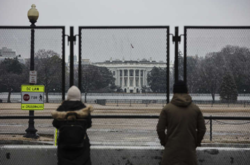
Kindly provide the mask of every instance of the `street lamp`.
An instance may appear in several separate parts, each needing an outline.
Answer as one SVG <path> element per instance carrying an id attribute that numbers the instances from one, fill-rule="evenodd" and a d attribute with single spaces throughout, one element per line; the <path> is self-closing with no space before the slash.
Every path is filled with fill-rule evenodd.
<path id="1" fill-rule="evenodd" d="M 35 5 L 33 3 L 30 10 L 29 10 L 27 15 L 28 15 L 29 20 L 31 23 L 30 28 L 31 26 L 31 44 L 30 61 L 30 71 L 34 71 L 34 37 L 35 29 L 34 31 L 35 24 L 39 16 L 39 12 L 37 10 Z M 27 129 L 24 131 L 26 131 L 26 135 L 25 133 L 24 137 L 31 138 L 38 138 L 39 136 L 40 135 L 36 134 L 37 131 L 34 126 L 34 118 L 29 118 L 29 125 Z M 30 110 L 29 112 L 29 116 L 32 117 L 34 116 L 34 110 Z M 34 85 L 32 82 L 30 85 Z"/>

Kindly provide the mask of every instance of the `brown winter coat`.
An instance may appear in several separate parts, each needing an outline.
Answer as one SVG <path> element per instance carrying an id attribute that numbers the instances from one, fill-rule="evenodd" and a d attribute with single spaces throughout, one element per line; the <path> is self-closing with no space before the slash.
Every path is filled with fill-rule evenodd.
<path id="1" fill-rule="evenodd" d="M 185 94 L 174 94 L 173 98 L 170 103 L 165 106 L 161 112 L 157 126 L 157 132 L 161 143 L 165 148 L 161 164 L 164 165 L 197 165 L 196 151 L 196 147 L 201 145 L 201 142 L 206 131 L 204 119 L 199 107 L 192 103 L 191 95 Z M 165 134 L 165 128 L 168 131 Z"/>

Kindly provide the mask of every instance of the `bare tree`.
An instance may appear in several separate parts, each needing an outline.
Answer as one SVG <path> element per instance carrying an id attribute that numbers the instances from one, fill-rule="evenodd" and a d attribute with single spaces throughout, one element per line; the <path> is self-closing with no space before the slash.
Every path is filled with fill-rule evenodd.
<path id="1" fill-rule="evenodd" d="M 13 58 L 15 59 L 6 59 L 0 63 L 0 85 L 3 89 L 3 91 L 7 91 L 8 93 L 7 102 L 11 103 L 11 94 L 13 91 L 20 92 L 20 88 L 22 84 L 23 83 L 25 82 L 25 78 L 27 78 L 24 73 L 25 67 L 24 65 L 19 62 L 17 58 Z"/>
<path id="2" fill-rule="evenodd" d="M 87 94 L 91 91 L 97 92 L 104 88 L 106 88 L 106 91 L 110 89 L 114 86 L 115 79 L 110 71 L 105 67 L 99 67 L 92 65 L 83 65 L 82 68 L 82 89 L 85 94 L 85 104 L 87 101 Z"/>
<path id="3" fill-rule="evenodd" d="M 61 90 L 61 86 L 62 68 L 62 60 L 59 55 L 59 54 L 51 50 L 40 49 L 35 55 L 35 69 L 37 70 L 38 78 L 37 77 L 38 84 L 41 84 L 45 86 L 46 97 L 46 101 L 48 104 L 49 100 L 48 95 L 49 91 L 53 91 L 53 89 Z"/>
<path id="4" fill-rule="evenodd" d="M 225 61 L 222 56 L 221 57 L 219 53 L 210 53 L 201 61 L 198 68 L 199 72 L 200 79 L 199 80 L 199 87 L 202 88 L 206 88 L 211 94 L 213 102 L 214 100 L 215 102 L 215 94 L 218 93 L 223 74 L 223 70 L 222 67 L 224 66 L 225 62 Z"/>

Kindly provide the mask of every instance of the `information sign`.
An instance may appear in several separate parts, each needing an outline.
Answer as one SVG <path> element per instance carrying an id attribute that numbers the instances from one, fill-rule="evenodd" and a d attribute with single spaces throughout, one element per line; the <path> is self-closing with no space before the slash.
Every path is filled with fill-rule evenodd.
<path id="1" fill-rule="evenodd" d="M 21 104 L 22 110 L 44 110 L 44 104 L 22 104 L 22 106 Z"/>
<path id="2" fill-rule="evenodd" d="M 22 85 L 21 88 L 21 92 L 44 92 L 45 90 L 44 86 L 42 85 Z"/>
<path id="3" fill-rule="evenodd" d="M 30 71 L 29 76 L 29 83 L 31 83 L 36 84 L 37 82 L 37 71 Z"/>
<path id="4" fill-rule="evenodd" d="M 22 92 L 22 96 L 21 100 L 23 100 L 20 102 L 27 104 L 43 104 L 44 102 L 44 94 L 41 92 Z"/>
<path id="5" fill-rule="evenodd" d="M 21 88 L 21 109 L 24 110 L 43 110 L 44 108 L 44 86 L 42 85 L 22 85 Z"/>

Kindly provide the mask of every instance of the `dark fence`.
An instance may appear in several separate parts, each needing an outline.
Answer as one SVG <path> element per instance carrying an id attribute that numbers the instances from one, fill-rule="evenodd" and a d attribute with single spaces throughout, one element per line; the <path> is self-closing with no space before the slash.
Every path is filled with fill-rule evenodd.
<path id="1" fill-rule="evenodd" d="M 61 26 L 38 26 L 34 27 L 24 26 L 0 26 L 0 92 L 7 92 L 8 98 L 7 102 L 15 102 L 19 101 L 12 97 L 12 92 L 20 92 L 21 86 L 23 84 L 29 84 L 30 59 L 32 55 L 31 50 L 34 47 L 34 67 L 37 72 L 37 84 L 45 86 L 46 93 L 55 92 L 61 93 L 61 97 L 60 100 L 64 100 L 65 87 L 69 83 L 65 84 L 65 27 Z"/>
<path id="2" fill-rule="evenodd" d="M 239 103 L 239 94 L 245 94 L 250 92 L 249 84 L 250 82 L 249 78 L 250 72 L 249 73 L 250 61 L 250 39 L 249 41 L 250 33 L 250 27 L 237 27 L 203 26 L 184 26 L 184 58 L 181 53 L 178 60 L 182 61 L 179 64 L 179 68 L 181 68 L 179 76 L 187 82 L 190 93 L 209 93 L 211 96 L 211 100 L 215 103 Z M 216 95 L 219 95 L 220 102 L 216 101 Z M 250 98 L 248 97 L 243 103 L 244 104 L 248 102 Z M 228 107 L 226 104 L 225 109 Z"/>
<path id="3" fill-rule="evenodd" d="M 112 91 L 128 93 L 140 93 L 152 91 L 159 93 L 165 92 L 167 102 L 169 102 L 169 80 L 170 76 L 169 55 L 169 26 L 106 26 L 92 27 L 86 26 L 88 27 L 79 27 L 79 59 L 84 59 L 79 61 L 78 68 L 78 85 L 81 89 L 82 92 L 87 91 L 103 93 L 103 92 Z M 105 83 L 111 82 L 109 76 L 114 78 L 113 84 L 105 87 Z M 159 74 L 157 78 L 148 78 L 148 76 Z M 161 84 L 155 84 L 160 81 L 165 83 Z M 107 73 L 105 68 L 109 70 Z M 155 66 L 154 73 L 152 73 L 154 68 Z M 152 81 L 156 79 L 156 82 Z"/>
<path id="4" fill-rule="evenodd" d="M 158 120 L 159 115 L 93 115 L 92 118 L 93 121 L 92 128 L 87 131 L 93 145 L 147 145 L 159 145 L 159 142 L 155 128 Z M 54 129 L 52 125 L 52 116 L 36 116 L 32 117 L 26 116 L 0 116 L 0 123 L 1 129 L 0 136 L 1 142 L 6 144 L 11 143 L 11 144 L 19 142 L 31 141 L 39 143 L 49 144 L 53 144 Z M 248 129 L 250 125 L 250 117 L 241 117 L 219 116 L 204 116 L 206 124 L 207 132 L 203 140 L 204 143 L 216 143 L 227 144 L 227 146 L 235 146 L 232 144 L 248 144 L 250 141 L 249 137 L 250 135 L 250 130 Z M 22 137 L 26 125 L 29 118 L 35 119 L 36 127 L 41 137 L 37 140 L 29 140 Z"/>

